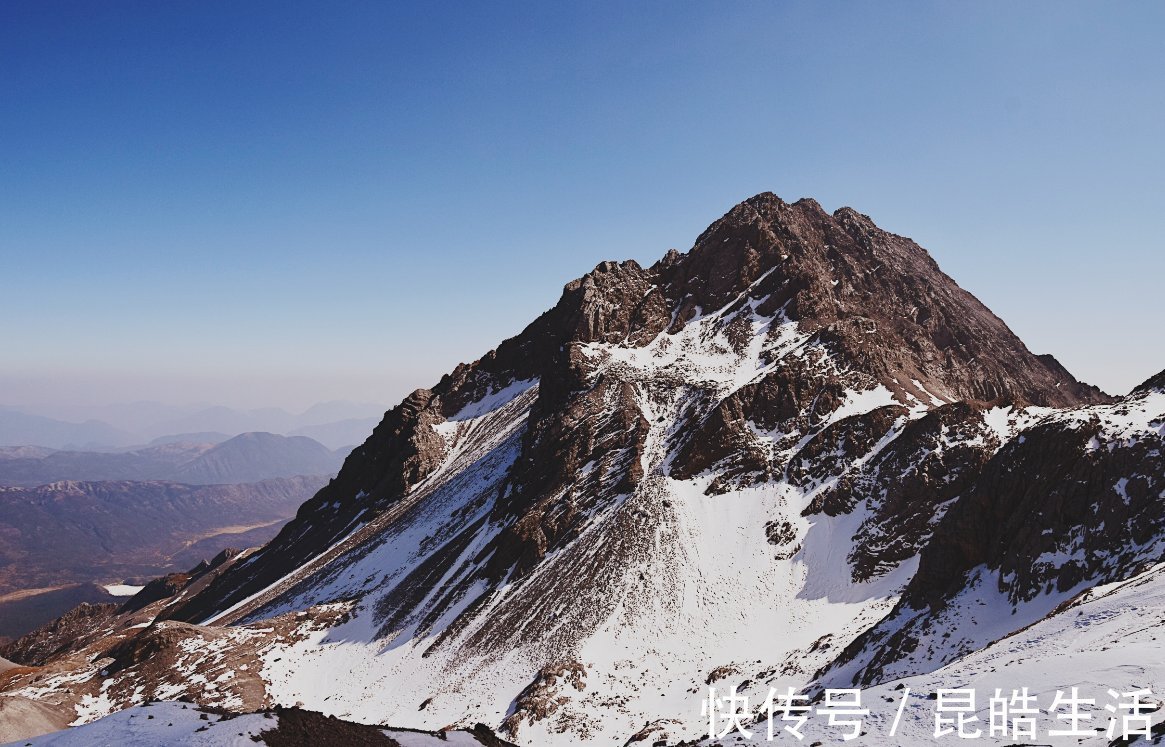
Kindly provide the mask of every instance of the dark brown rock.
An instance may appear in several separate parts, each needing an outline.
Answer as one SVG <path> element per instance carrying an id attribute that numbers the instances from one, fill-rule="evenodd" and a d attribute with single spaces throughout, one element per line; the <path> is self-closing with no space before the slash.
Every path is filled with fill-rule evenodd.
<path id="1" fill-rule="evenodd" d="M 500 485 L 488 525 L 496 534 L 476 560 L 475 577 L 459 579 L 459 590 L 478 578 L 494 589 L 504 577 L 520 582 L 550 553 L 570 545 L 596 513 L 639 491 L 646 479 L 644 459 L 651 429 L 643 404 L 647 400 L 673 403 L 678 417 L 665 442 L 671 456 L 666 468 L 675 479 L 711 473 L 710 493 L 786 476 L 805 484 L 835 481 L 814 510 L 847 512 L 867 487 L 879 489 L 874 512 L 851 559 L 858 577 L 879 572 L 925 545 L 950 491 L 964 486 L 990 449 L 926 463 L 913 478 L 894 485 L 890 472 L 851 474 L 844 457 L 830 457 L 830 448 L 872 449 L 912 404 L 943 400 L 1067 406 L 1108 400 L 1104 393 L 1076 381 L 1051 358 L 1033 355 L 997 317 L 940 271 L 927 252 L 908 239 L 879 230 L 866 216 L 845 208 L 831 215 L 810 199 L 788 204 L 765 192 L 738 205 L 704 232 L 688 254 L 670 253 L 649 269 L 632 262 L 606 262 L 565 287 L 559 302 L 519 334 L 473 364 L 459 366 L 430 390 L 418 390 L 390 412 L 365 443 L 353 451 L 337 478 L 301 508 L 296 518 L 262 551 L 236 566 L 172 614 L 175 619 L 198 621 L 270 586 L 366 523 L 389 516 L 445 458 L 445 440 L 432 428 L 484 396 L 516 382 L 538 379 L 538 387 L 515 458 Z M 734 390 L 664 371 L 651 373 L 606 363 L 603 346 L 644 347 L 658 337 L 678 335 L 698 318 L 712 318 L 703 347 L 724 356 L 740 355 L 751 344 L 752 314 L 770 320 L 768 345 L 784 324 L 795 322 L 804 342 L 798 355 L 762 354 L 760 375 Z M 377 607 L 384 636 L 393 632 L 447 573 L 480 527 L 470 524 L 455 531 Z M 953 429 L 973 411 L 952 412 L 907 428 L 880 463 L 908 459 L 942 428 Z M 834 423 L 834 413 L 852 394 L 885 386 L 902 404 Z M 502 646 L 508 612 L 477 635 Z M 423 618 L 435 620 L 458 593 L 441 593 Z M 906 517 L 900 539 L 887 541 L 899 516 Z M 610 569 L 587 568 L 592 584 Z M 306 577 L 294 589 L 310 588 Z"/>
<path id="2" fill-rule="evenodd" d="M 99 604 L 89 604 L 83 603 L 61 617 L 30 633 L 0 648 L 0 654 L 16 663 L 28 666 L 41 666 L 60 651 L 72 645 L 78 638 L 95 630 L 115 616 L 119 606 L 113 603 Z"/>

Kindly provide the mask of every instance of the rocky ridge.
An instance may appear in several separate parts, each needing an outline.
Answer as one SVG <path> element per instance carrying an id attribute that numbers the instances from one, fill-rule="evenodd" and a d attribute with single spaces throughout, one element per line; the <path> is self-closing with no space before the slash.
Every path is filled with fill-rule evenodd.
<path id="1" fill-rule="evenodd" d="M 810 199 L 790 204 L 764 193 L 740 204 L 704 232 L 688 254 L 670 253 L 652 267 L 610 262 L 566 286 L 558 304 L 496 350 L 404 399 L 269 545 L 217 571 L 199 587 L 151 604 L 152 622 L 120 647 L 88 652 L 87 688 L 100 687 L 101 707 L 85 709 L 81 719 L 135 703 L 134 687 L 177 687 L 182 671 L 219 672 L 246 662 L 257 705 L 300 702 L 353 720 L 423 728 L 449 724 L 505 726 L 522 745 L 693 738 L 701 732 L 700 701 L 710 680 L 758 693 L 777 683 L 870 685 L 938 669 L 1027 625 L 1093 586 L 1127 577 L 1160 558 L 1154 503 L 1160 503 L 1160 376 L 1119 401 L 1075 380 L 1052 357 L 1033 355 L 998 318 L 941 272 L 925 250 L 847 208 L 829 214 Z M 1013 623 L 989 628 L 969 622 L 964 596 L 988 590 Z M 182 669 L 153 666 L 137 651 L 184 650 Z M 201 702 L 222 702 L 212 690 L 187 683 L 182 692 Z M 9 691 L 29 699 L 37 691 L 21 679 Z"/>

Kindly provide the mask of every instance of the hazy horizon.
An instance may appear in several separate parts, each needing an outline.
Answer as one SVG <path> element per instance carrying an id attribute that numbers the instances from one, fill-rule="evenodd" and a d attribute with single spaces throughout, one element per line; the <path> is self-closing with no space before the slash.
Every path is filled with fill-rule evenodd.
<path id="1" fill-rule="evenodd" d="M 238 410 L 280 409 L 296 415 L 317 406 L 336 402 L 385 406 L 393 405 L 418 386 L 411 386 L 401 378 L 398 387 L 372 377 L 360 386 L 350 386 L 352 379 L 339 375 L 332 379 L 282 381 L 278 392 L 272 392 L 269 379 L 262 377 L 189 377 L 158 374 L 144 378 L 140 374 L 108 372 L 96 375 L 83 373 L 52 374 L 50 380 L 35 374 L 6 373 L 0 374 L 0 407 L 35 410 L 57 407 L 94 408 L 143 404 L 157 404 L 175 407 L 225 407 Z M 382 392 L 403 391 L 399 397 L 385 396 Z"/>
<path id="2" fill-rule="evenodd" d="M 203 400 L 169 402 L 153 399 L 140 399 L 103 402 L 56 401 L 44 400 L 15 404 L 0 401 L 0 410 L 8 410 L 39 414 L 68 420 L 73 419 L 58 414 L 66 412 L 81 413 L 107 411 L 118 411 L 131 412 L 136 408 L 165 408 L 183 412 L 195 413 L 208 410 L 223 409 L 241 412 L 258 412 L 273 411 L 299 416 L 332 406 L 363 409 L 371 411 L 389 407 L 388 403 L 339 399 L 323 400 L 303 406 L 262 405 L 254 407 Z M 78 418 L 87 416 L 78 414 Z"/>
<path id="3" fill-rule="evenodd" d="M 244 410 L 272 406 L 294 411 L 329 399 L 394 403 L 513 335 L 556 301 L 563 285 L 607 258 L 652 263 L 670 248 L 686 251 L 704 228 L 738 202 L 760 191 L 858 209 L 886 230 L 912 237 L 931 252 L 943 270 L 999 315 L 1035 353 L 1052 353 L 1077 377 L 1118 395 L 1165 368 L 1165 335 L 1159 322 L 1163 250 L 1165 51 L 1159 40 L 1165 5 L 1012 4 L 678 3 L 471 6 L 356 3 L 335 9 L 297 2 L 271 7 L 246 3 L 12 2 L 0 7 L 0 206 L 0 324 L 7 344 L 0 356 L 0 404 L 206 401 Z"/>

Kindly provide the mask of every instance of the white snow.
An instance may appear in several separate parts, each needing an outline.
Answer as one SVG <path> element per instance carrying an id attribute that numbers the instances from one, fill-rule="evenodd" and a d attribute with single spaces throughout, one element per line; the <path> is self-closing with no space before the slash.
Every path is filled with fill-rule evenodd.
<path id="1" fill-rule="evenodd" d="M 950 400 L 945 400 L 930 392 L 921 382 L 916 379 L 910 379 L 913 385 L 930 400 L 930 404 L 937 406 L 941 406 L 947 403 Z"/>
<path id="2" fill-rule="evenodd" d="M 116 597 L 132 597 L 141 591 L 145 587 L 125 584 L 112 584 L 104 587 L 108 593 Z"/>
<path id="3" fill-rule="evenodd" d="M 1038 737 L 1030 742 L 1065 747 L 1080 745 L 1107 745 L 1113 740 L 1105 734 L 1111 714 L 1103 707 L 1112 702 L 1108 689 L 1122 693 L 1150 687 L 1154 692 L 1145 699 L 1158 704 L 1162 700 L 1161 683 L 1165 675 L 1165 573 L 1165 564 L 1160 564 L 1129 580 L 1094 588 L 1060 611 L 1008 635 L 1014 627 L 1007 610 L 994 610 L 986 598 L 961 607 L 961 615 L 977 611 L 980 621 L 1005 637 L 930 673 L 892 681 L 863 691 L 862 702 L 873 711 L 865 720 L 865 735 L 849 743 L 859 747 L 934 745 L 934 701 L 926 697 L 940 688 L 971 688 L 977 692 L 976 715 L 983 733 L 974 743 L 994 745 L 1015 744 L 1012 740 L 989 735 L 988 699 L 999 689 L 1008 695 L 1026 686 L 1044 711 L 1037 717 Z M 1093 714 L 1089 737 L 1049 737 L 1049 729 L 1065 729 L 1066 723 L 1047 712 L 1058 690 L 1066 693 L 1076 686 L 1082 696 L 1096 699 L 1096 705 L 1084 707 Z M 828 744 L 836 739 L 818 717 L 812 718 L 806 732 L 806 744 L 820 738 Z M 893 739 L 887 737 L 905 687 L 911 691 L 899 730 Z M 1165 709 L 1152 715 L 1154 724 L 1165 720 Z M 725 746 L 737 743 L 730 737 L 721 741 Z M 962 741 L 951 735 L 949 742 Z"/>
<path id="4" fill-rule="evenodd" d="M 872 389 L 861 391 L 849 390 L 845 391 L 845 399 L 842 405 L 830 415 L 827 422 L 831 423 L 839 421 L 847 417 L 868 413 L 880 407 L 900 404 L 891 391 L 885 385 L 879 384 Z"/>
<path id="5" fill-rule="evenodd" d="M 471 735 L 462 731 L 446 732 L 439 736 L 429 733 L 425 733 L 395 729 L 387 729 L 382 732 L 395 740 L 403 747 L 481 747 L 481 742 Z"/>
<path id="6" fill-rule="evenodd" d="M 593 343 L 583 346 L 584 353 L 596 360 L 605 361 L 605 367 L 617 367 L 624 378 L 674 378 L 680 381 L 696 382 L 711 387 L 724 396 L 763 376 L 776 367 L 785 355 L 803 355 L 810 337 L 801 332 L 796 322 L 787 319 L 782 310 L 771 318 L 758 314 L 757 309 L 766 298 L 748 298 L 751 287 L 720 310 L 707 314 L 701 312 L 676 333 L 661 332 L 648 344 L 641 347 L 604 343 Z M 742 322 L 747 328 L 747 346 L 739 355 L 724 331 L 731 322 Z M 769 363 L 762 362 L 762 353 L 770 359 Z M 753 286 L 761 282 L 769 273 L 765 273 Z"/>
<path id="7" fill-rule="evenodd" d="M 278 715 L 260 713 L 223 718 L 219 713 L 209 713 L 187 703 L 161 701 L 124 710 L 84 725 L 32 738 L 19 740 L 12 745 L 30 745 L 34 747 L 189 747 L 254 747 L 262 733 L 276 729 L 279 723 Z M 480 747 L 480 743 L 472 735 L 462 732 L 439 734 L 389 729 L 381 731 L 405 747 Z"/>
<path id="8" fill-rule="evenodd" d="M 219 722 L 219 715 L 209 714 L 206 721 L 199 718 L 204 714 L 191 705 L 175 702 L 158 702 L 147 706 L 139 706 L 118 712 L 87 724 L 29 739 L 21 740 L 16 744 L 38 747 L 94 747 L 98 746 L 139 747 L 187 747 L 254 747 L 256 742 L 251 738 L 276 727 L 277 718 L 260 715 L 243 715 Z"/>
<path id="9" fill-rule="evenodd" d="M 779 463 L 832 423 L 899 402 L 888 387 L 838 369 L 828 353 L 781 311 L 765 317 L 750 289 L 719 310 L 699 313 L 676 334 L 661 333 L 643 347 L 595 342 L 582 348 L 597 370 L 630 382 L 648 430 L 639 488 L 592 509 L 574 541 L 549 553 L 526 577 L 489 585 L 479 574 L 502 527 L 493 511 L 520 450 L 539 381 L 514 381 L 486 394 L 434 428 L 447 445 L 441 464 L 382 515 L 370 518 L 301 569 L 225 612 L 250 623 L 324 603 L 350 611 L 349 620 L 331 629 L 315 629 L 306 617 L 299 635 L 260 652 L 271 699 L 358 721 L 424 730 L 483 722 L 497 727 L 541 667 L 559 660 L 584 664 L 586 689 L 559 685 L 565 699 L 551 718 L 522 726 L 517 742 L 526 745 L 622 744 L 648 721 L 667 720 L 668 741 L 701 738 L 707 727 L 700 710 L 710 673 L 722 673 L 716 684 L 761 699 L 770 687 L 803 687 L 851 641 L 887 616 L 919 565 L 915 556 L 862 583 L 854 583 L 848 558 L 856 531 L 872 516 L 867 499 L 842 516 L 801 515 L 814 497 L 843 478 L 833 474 L 801 487 L 780 479 L 708 496 L 715 468 L 691 480 L 675 480 L 667 469 L 681 412 L 695 401 L 695 389 L 713 404 L 798 358 L 837 376 L 848 385 L 840 405 L 804 433 L 751 432 Z M 943 614 L 943 627 L 922 641 L 916 653 L 886 666 L 887 677 L 903 677 L 916 693 L 970 681 L 1052 688 L 1082 674 L 1121 688 L 1165 674 L 1165 665 L 1144 640 L 1143 661 L 1121 653 L 1117 658 L 1141 669 L 1112 673 L 1094 648 L 1069 649 L 1068 663 L 1056 661 L 1053 645 L 1076 642 L 1080 624 L 1111 633 L 1134 620 L 1137 605 L 1165 614 L 1165 586 L 1156 575 L 1141 585 L 1092 590 L 1075 608 L 1041 620 L 1084 588 L 1039 597 L 1013 614 L 991 573 L 984 569 Z M 1154 392 L 1133 403 L 1072 410 L 993 408 L 964 444 L 1009 443 L 1029 427 L 1052 419 L 1079 424 L 1095 419 L 1103 425 L 1095 447 L 1164 430 L 1165 393 Z M 912 380 L 921 395 L 866 454 L 852 454 L 845 475 L 862 469 L 899 436 L 909 421 L 948 401 Z M 908 703 L 901 744 L 928 743 L 924 697 Z M 875 726 L 895 693 L 892 682 L 866 691 Z M 773 546 L 765 535 L 768 522 L 788 522 L 794 536 L 789 545 Z M 112 707 L 103 693 L 82 703 L 78 720 L 92 719 Z M 538 584 L 561 588 L 556 609 L 539 607 Z M 392 731 L 406 747 L 426 745 L 436 738 L 418 732 Z M 960 437 L 945 428 L 933 453 L 954 445 Z M 604 463 L 599 455 L 577 473 L 589 480 Z M 415 588 L 426 593 L 401 614 L 394 614 Z M 875 730 L 854 744 L 891 744 Z M 841 682 L 864 660 L 829 675 Z M 1114 474 L 1113 488 L 1123 494 L 1129 480 Z M 193 642 L 191 656 L 220 644 Z M 1039 559 L 1054 564 L 1069 558 L 1067 551 Z M 500 633 L 492 624 L 500 618 L 513 623 Z M 504 646 L 488 642 L 497 635 L 511 635 Z M 571 583 L 589 578 L 583 592 Z M 595 567 L 607 574 L 589 580 Z"/>
<path id="10" fill-rule="evenodd" d="M 480 399 L 465 406 L 457 413 L 446 420 L 450 422 L 465 421 L 479 418 L 502 407 L 538 384 L 537 379 L 515 381 L 499 390 L 495 391 L 491 385 L 487 394 Z"/>

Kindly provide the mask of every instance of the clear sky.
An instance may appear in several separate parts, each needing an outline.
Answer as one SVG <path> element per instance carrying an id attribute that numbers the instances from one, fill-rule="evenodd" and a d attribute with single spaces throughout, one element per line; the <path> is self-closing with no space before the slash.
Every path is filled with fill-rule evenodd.
<path id="1" fill-rule="evenodd" d="M 328 399 L 392 401 L 515 333 L 558 298 L 562 285 L 607 258 L 653 261 L 671 247 L 687 250 L 702 229 L 741 199 L 768 189 L 788 199 L 812 196 L 830 210 L 848 204 L 927 247 L 945 270 L 1005 319 L 1036 352 L 1051 352 L 1080 377 L 1119 394 L 1165 367 L 1161 285 L 1165 268 L 1165 3 L 1139 2 L 461 2 L 74 2 L 6 0 L 0 14 L 0 403 L 210 400 L 234 406 L 301 406 Z"/>

